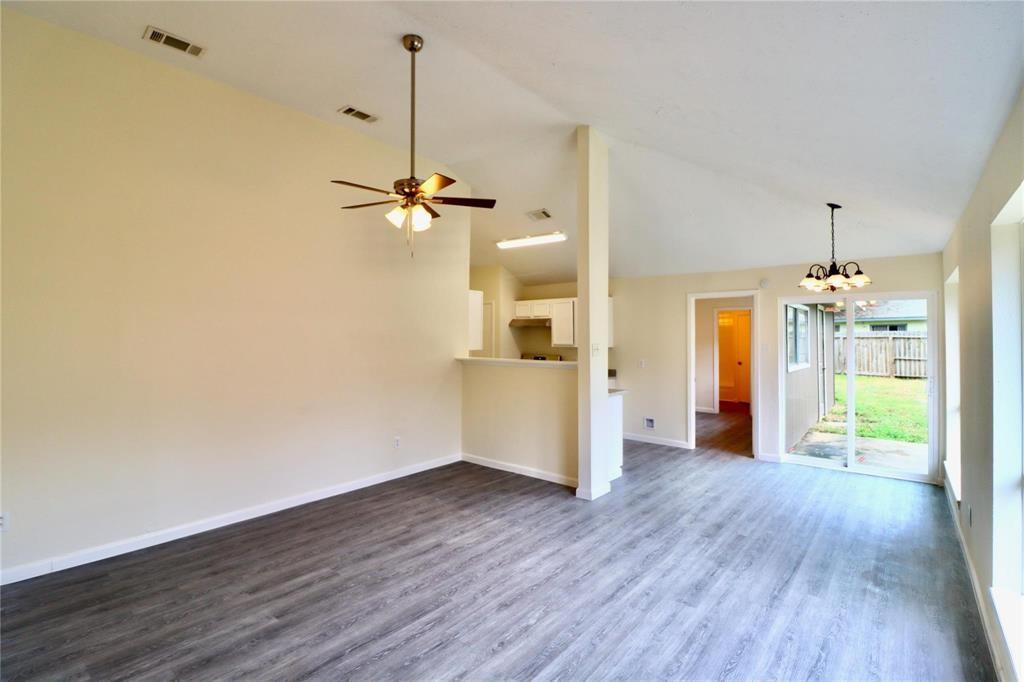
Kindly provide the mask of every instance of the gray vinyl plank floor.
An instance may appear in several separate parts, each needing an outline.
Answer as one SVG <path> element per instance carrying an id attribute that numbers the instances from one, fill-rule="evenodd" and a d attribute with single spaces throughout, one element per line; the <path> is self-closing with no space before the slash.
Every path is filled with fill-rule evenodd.
<path id="1" fill-rule="evenodd" d="M 698 415 L 699 448 L 693 451 L 627 442 L 623 475 L 609 495 L 588 504 L 564 487 L 463 462 L 123 556 L 2 588 L 2 679 L 333 679 L 374 680 L 497 679 L 994 680 L 993 668 L 964 563 L 941 489 L 927 485 L 751 460 L 749 417 L 740 414 Z"/>

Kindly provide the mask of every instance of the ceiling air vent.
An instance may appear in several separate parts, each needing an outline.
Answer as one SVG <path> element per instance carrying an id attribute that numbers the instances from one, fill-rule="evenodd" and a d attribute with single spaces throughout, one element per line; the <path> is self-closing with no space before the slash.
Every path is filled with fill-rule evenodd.
<path id="1" fill-rule="evenodd" d="M 527 215 L 532 221 L 539 221 L 543 220 L 550 219 L 552 216 L 548 210 L 543 208 L 528 212 Z"/>
<path id="2" fill-rule="evenodd" d="M 377 121 L 378 117 L 374 115 L 366 113 L 351 106 L 344 106 L 337 110 L 340 114 L 352 117 L 361 121 L 368 123 L 373 123 Z"/>
<path id="3" fill-rule="evenodd" d="M 202 55 L 205 49 L 186 40 L 171 34 L 161 29 L 151 26 L 147 26 L 143 39 L 159 43 L 196 57 Z"/>

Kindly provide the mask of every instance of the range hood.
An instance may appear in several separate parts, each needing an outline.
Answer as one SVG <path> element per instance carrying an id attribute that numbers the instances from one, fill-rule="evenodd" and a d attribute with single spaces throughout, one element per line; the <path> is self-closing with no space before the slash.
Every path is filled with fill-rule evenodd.
<path id="1" fill-rule="evenodd" d="M 513 318 L 509 323 L 509 327 L 551 327 L 552 322 L 550 318 Z"/>

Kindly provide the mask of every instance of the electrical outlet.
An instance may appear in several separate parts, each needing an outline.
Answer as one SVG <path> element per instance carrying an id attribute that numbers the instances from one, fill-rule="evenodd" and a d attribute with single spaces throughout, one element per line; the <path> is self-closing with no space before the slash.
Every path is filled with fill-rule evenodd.
<path id="1" fill-rule="evenodd" d="M 6 531 L 8 529 L 9 521 L 9 515 L 5 513 L 0 513 L 0 532 Z"/>
<path id="2" fill-rule="evenodd" d="M 644 429 L 651 430 L 655 429 L 655 419 L 652 417 L 644 417 Z"/>
<path id="3" fill-rule="evenodd" d="M 641 369 L 645 369 L 647 364 L 647 363 L 646 359 L 641 359 L 639 362 L 639 368 Z"/>
<path id="4" fill-rule="evenodd" d="M 401 443 L 401 439 L 399 436 L 395 436 L 393 440 L 393 447 L 396 449 L 400 448 Z"/>

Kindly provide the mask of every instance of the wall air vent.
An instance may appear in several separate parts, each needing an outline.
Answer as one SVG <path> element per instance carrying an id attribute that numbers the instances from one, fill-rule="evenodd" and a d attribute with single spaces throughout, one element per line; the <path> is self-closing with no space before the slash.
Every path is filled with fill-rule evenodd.
<path id="1" fill-rule="evenodd" d="M 179 37 L 173 35 L 161 29 L 148 25 L 143 35 L 143 39 L 159 43 L 196 57 L 202 56 L 206 49 Z"/>
<path id="2" fill-rule="evenodd" d="M 377 121 L 378 117 L 374 115 L 366 113 L 351 106 L 343 106 L 336 111 L 340 114 L 346 115 L 367 123 L 373 123 Z"/>
<path id="3" fill-rule="evenodd" d="M 543 208 L 528 212 L 527 215 L 532 221 L 539 221 L 543 220 L 550 219 L 552 216 L 548 210 Z"/>

